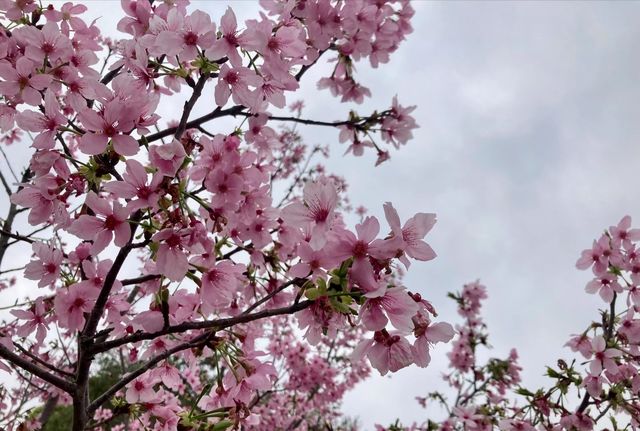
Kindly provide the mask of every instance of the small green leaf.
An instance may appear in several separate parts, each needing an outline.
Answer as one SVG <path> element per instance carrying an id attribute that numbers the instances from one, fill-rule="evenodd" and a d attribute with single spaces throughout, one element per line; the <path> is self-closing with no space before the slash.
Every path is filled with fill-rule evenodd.
<path id="1" fill-rule="evenodd" d="M 228 420 L 224 420 L 215 424 L 211 429 L 213 431 L 222 431 L 227 429 L 228 428 L 233 425 L 233 422 L 232 422 Z"/>

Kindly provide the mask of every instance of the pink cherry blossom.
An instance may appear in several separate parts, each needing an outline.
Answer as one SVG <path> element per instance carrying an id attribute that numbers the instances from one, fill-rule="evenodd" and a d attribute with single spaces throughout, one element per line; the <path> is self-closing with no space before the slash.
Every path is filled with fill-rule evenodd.
<path id="1" fill-rule="evenodd" d="M 334 212 L 338 202 L 338 195 L 334 185 L 328 182 L 319 182 L 307 183 L 304 188 L 303 198 L 303 202 L 295 202 L 289 205 L 282 210 L 282 216 L 286 221 L 299 227 L 304 227 L 309 224 L 313 224 L 314 233 L 321 235 L 326 233 L 331 227 L 335 217 Z"/>
<path id="2" fill-rule="evenodd" d="M 231 68 L 227 65 L 223 64 L 220 69 L 218 83 L 215 88 L 215 101 L 218 106 L 224 106 L 231 95 L 234 103 L 247 106 L 253 106 L 255 97 L 248 86 L 257 87 L 262 85 L 263 80 L 250 69 L 242 67 L 237 67 Z"/>
<path id="3" fill-rule="evenodd" d="M 44 90 L 51 81 L 51 76 L 46 74 L 37 73 L 34 62 L 24 57 L 20 57 L 15 63 L 15 67 L 4 61 L 0 61 L 0 76 L 3 80 L 0 84 L 0 91 L 7 97 L 18 97 L 26 103 L 30 105 L 36 106 L 41 102 L 42 98 L 38 91 Z"/>
<path id="4" fill-rule="evenodd" d="M 113 100 L 104 106 L 104 111 L 100 114 L 90 109 L 85 109 L 79 113 L 79 119 L 88 131 L 81 137 L 79 146 L 81 151 L 86 154 L 93 155 L 99 154 L 105 151 L 108 143 L 111 140 L 114 150 L 119 154 L 126 156 L 131 156 L 137 154 L 138 150 L 138 144 L 136 140 L 126 133 L 130 132 L 133 127 L 134 116 L 130 109 L 127 109 L 119 100 Z"/>
<path id="5" fill-rule="evenodd" d="M 184 17 L 177 8 L 172 8 L 167 15 L 167 23 L 168 29 L 164 30 L 159 33 L 155 42 L 158 47 L 163 52 L 170 56 L 177 56 L 184 61 L 189 61 L 195 59 L 198 54 L 198 48 L 204 51 L 210 50 L 212 47 L 216 38 L 216 30 L 215 25 L 208 14 L 199 10 L 194 11 L 191 15 Z"/>
<path id="6" fill-rule="evenodd" d="M 26 337 L 34 332 L 34 328 L 36 331 L 36 335 L 35 337 L 38 344 L 42 344 L 47 334 L 48 326 L 46 315 L 46 312 L 42 297 L 38 297 L 30 310 L 11 310 L 11 314 L 22 320 L 26 320 L 27 322 L 20 326 L 16 332 L 19 337 Z"/>
<path id="7" fill-rule="evenodd" d="M 65 291 L 60 292 L 55 296 L 54 307 L 59 325 L 72 331 L 80 330 L 84 324 L 84 314 L 90 312 L 98 295 L 98 291 L 94 287 L 86 285 L 81 286 L 74 284 Z"/>
<path id="8" fill-rule="evenodd" d="M 66 117 L 61 113 L 59 104 L 54 94 L 50 90 L 45 93 L 44 102 L 45 114 L 29 110 L 24 111 L 17 116 L 17 123 L 22 128 L 34 132 L 40 132 L 34 139 L 32 146 L 38 149 L 53 149 L 55 145 L 55 137 L 60 127 L 66 125 Z"/>
<path id="9" fill-rule="evenodd" d="M 150 401 L 154 398 L 155 392 L 153 389 L 153 385 L 148 379 L 143 376 L 135 379 L 128 387 L 126 391 L 125 397 L 127 402 L 131 404 L 142 403 Z"/>
<path id="10" fill-rule="evenodd" d="M 368 330 L 375 331 L 380 331 L 385 328 L 389 320 L 395 328 L 404 333 L 410 332 L 413 328 L 412 316 L 418 311 L 418 306 L 405 290 L 400 288 L 390 288 L 385 291 L 383 296 L 367 299 L 363 305 L 360 313 L 363 323 Z"/>
<path id="11" fill-rule="evenodd" d="M 412 349 L 416 365 L 423 367 L 427 367 L 431 359 L 429 352 L 431 345 L 435 344 L 439 342 L 446 343 L 450 341 L 455 334 L 453 327 L 448 323 L 444 322 L 432 323 L 422 312 L 413 317 L 413 322 L 415 327 L 414 332 L 416 338 Z"/>
<path id="12" fill-rule="evenodd" d="M 30 262 L 25 268 L 25 277 L 29 279 L 38 281 L 38 287 L 52 286 L 58 280 L 61 269 L 60 267 L 63 260 L 63 255 L 61 251 L 43 243 L 35 242 L 32 246 L 33 251 L 38 259 Z"/>
<path id="13" fill-rule="evenodd" d="M 418 213 L 410 219 L 401 227 L 400 219 L 397 212 L 391 203 L 385 203 L 384 208 L 386 218 L 391 228 L 394 239 L 394 245 L 397 249 L 397 253 L 403 252 L 410 257 L 417 260 L 426 261 L 434 259 L 437 255 L 427 243 L 423 241 L 424 236 L 429 232 L 436 222 L 436 218 L 435 214 Z M 406 257 L 400 256 L 401 261 L 408 267 L 410 263 Z M 393 247 L 389 244 L 389 248 Z"/>
<path id="14" fill-rule="evenodd" d="M 215 307 L 228 304 L 232 301 L 234 295 L 238 289 L 243 278 L 242 275 L 245 270 L 244 265 L 236 264 L 226 261 L 222 261 L 211 267 L 207 273 L 203 275 L 201 290 L 200 294 L 203 302 Z"/>
<path id="15" fill-rule="evenodd" d="M 170 177 L 174 176 L 180 167 L 186 155 L 183 145 L 174 139 L 171 143 L 160 145 L 151 146 L 149 150 L 149 158 L 160 174 Z"/>
<path id="16" fill-rule="evenodd" d="M 598 292 L 600 296 L 605 302 L 610 303 L 613 299 L 615 293 L 621 293 L 624 291 L 617 281 L 617 277 L 612 274 L 605 273 L 589 282 L 586 286 L 585 291 L 592 294 Z"/>
<path id="17" fill-rule="evenodd" d="M 232 9 L 229 7 L 221 18 L 220 31 L 222 33 L 222 37 L 215 42 L 212 48 L 207 53 L 207 57 L 213 60 L 217 60 L 225 56 L 229 58 L 233 67 L 238 67 L 242 65 L 242 60 L 238 52 L 238 48 L 245 43 L 245 36 L 238 34 L 236 16 Z"/>
<path id="18" fill-rule="evenodd" d="M 150 207 L 157 210 L 160 193 L 158 188 L 162 180 L 162 175 L 158 173 L 154 174 L 151 180 L 148 182 L 148 175 L 144 167 L 137 160 L 131 159 L 126 162 L 127 167 L 126 172 L 122 175 L 123 181 L 112 181 L 104 185 L 105 190 L 120 198 L 129 199 L 135 199 L 128 202 L 127 209 L 131 211 L 135 211 L 142 208 Z"/>
<path id="19" fill-rule="evenodd" d="M 369 359 L 373 367 L 377 369 L 381 375 L 386 375 L 389 371 L 394 372 L 410 365 L 414 360 L 411 346 L 405 338 L 399 335 L 392 335 L 385 332 L 387 331 L 377 331 L 372 340 L 365 340 L 360 343 L 354 351 L 351 359 L 355 361 L 361 359 L 365 354 Z"/>
<path id="20" fill-rule="evenodd" d="M 619 370 L 614 358 L 620 356 L 620 350 L 612 348 L 607 348 L 606 341 L 602 336 L 598 335 L 592 339 L 591 343 L 592 351 L 594 357 L 589 364 L 589 370 L 592 375 L 597 376 L 601 374 L 604 369 L 615 374 Z"/>
<path id="21" fill-rule="evenodd" d="M 111 206 L 106 199 L 100 197 L 93 192 L 89 192 L 85 203 L 97 216 L 82 215 L 70 225 L 69 232 L 85 240 L 92 240 L 91 254 L 95 256 L 103 250 L 114 240 L 114 244 L 119 247 L 125 246 L 131 237 L 131 230 L 127 221 L 130 211 L 118 202 L 114 202 Z"/>

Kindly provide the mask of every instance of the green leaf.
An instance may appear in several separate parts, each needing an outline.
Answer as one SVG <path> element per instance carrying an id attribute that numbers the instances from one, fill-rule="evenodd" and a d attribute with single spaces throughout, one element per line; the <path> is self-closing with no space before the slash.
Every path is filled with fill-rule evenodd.
<path id="1" fill-rule="evenodd" d="M 316 288 L 305 289 L 305 296 L 310 300 L 315 300 L 319 298 L 323 294 Z"/>
<path id="2" fill-rule="evenodd" d="M 516 394 L 518 394 L 524 396 L 534 396 L 534 393 L 525 388 L 519 388 L 515 390 Z"/>
<path id="3" fill-rule="evenodd" d="M 228 420 L 224 420 L 215 424 L 211 429 L 213 431 L 222 431 L 227 429 L 228 428 L 233 425 L 233 422 L 232 422 Z"/>

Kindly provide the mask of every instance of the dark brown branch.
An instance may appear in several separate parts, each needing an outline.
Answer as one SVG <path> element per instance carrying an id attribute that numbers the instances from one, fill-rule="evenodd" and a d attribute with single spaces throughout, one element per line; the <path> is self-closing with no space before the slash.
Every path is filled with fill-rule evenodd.
<path id="1" fill-rule="evenodd" d="M 72 393 L 75 388 L 74 384 L 62 378 L 56 376 L 41 368 L 37 365 L 19 356 L 7 349 L 4 345 L 0 344 L 0 356 L 16 366 L 25 370 L 47 382 L 63 390 L 68 393 Z"/>
<path id="2" fill-rule="evenodd" d="M 19 239 L 11 234 L 13 223 L 15 217 L 18 213 L 18 209 L 16 204 L 12 202 L 10 205 L 8 214 L 6 219 L 4 223 L 2 224 L 0 234 L 0 264 L 1 266 L 5 253 L 9 246 L 8 242 L 10 238 Z M 21 183 L 25 183 L 31 178 L 32 174 L 30 169 L 26 169 L 23 174 L 21 179 Z M 22 184 L 18 189 L 16 193 L 23 189 Z M 33 240 L 29 240 L 26 242 L 33 242 Z"/>
<path id="3" fill-rule="evenodd" d="M 17 241 L 22 241 L 31 244 L 35 242 L 36 241 L 28 237 L 15 233 L 13 233 L 4 229 L 0 229 L 0 237 L 7 237 L 15 239 Z"/>
<path id="4" fill-rule="evenodd" d="M 75 390 L 73 394 L 73 431 L 82 431 L 88 420 L 87 410 L 88 398 L 88 385 L 90 368 L 93 360 L 93 355 L 90 350 L 94 343 L 93 339 L 98 325 L 104 311 L 114 283 L 121 268 L 129 254 L 137 226 L 137 222 L 141 219 L 143 215 L 141 211 L 137 211 L 131 218 L 131 236 L 128 242 L 118 253 L 111 268 L 107 274 L 95 304 L 87 320 L 82 332 L 79 336 L 78 345 L 78 356 L 75 380 Z"/>
<path id="5" fill-rule="evenodd" d="M 312 67 L 317 63 L 320 58 L 327 50 L 327 49 L 319 51 L 318 57 L 310 64 L 308 65 L 303 65 L 300 70 L 295 76 L 296 81 L 300 81 L 303 75 Z M 332 44 L 333 45 L 329 48 L 333 48 L 334 45 Z"/>
<path id="6" fill-rule="evenodd" d="M 126 279 L 121 281 L 121 284 L 124 286 L 129 285 L 133 285 L 142 283 L 156 279 L 161 277 L 161 275 L 157 274 L 150 274 L 146 275 L 130 279 Z"/>
<path id="7" fill-rule="evenodd" d="M 204 123 L 214 119 L 226 116 L 233 116 L 237 115 L 247 108 L 241 105 L 237 105 L 235 106 L 224 110 L 219 107 L 210 113 L 190 121 L 186 122 L 185 130 L 192 128 L 195 128 Z M 146 142 L 153 142 L 172 135 L 177 131 L 177 127 L 171 127 L 159 132 L 146 136 Z M 143 140 L 140 141 L 142 144 Z"/>
<path id="8" fill-rule="evenodd" d="M 292 285 L 296 285 L 302 287 L 307 280 L 300 278 L 295 278 L 284 283 L 276 289 L 246 309 L 241 315 L 247 315 L 252 311 L 268 301 L 276 295 L 288 287 Z"/>
<path id="9" fill-rule="evenodd" d="M 353 121 L 349 120 L 329 122 L 327 121 L 321 121 L 306 119 L 302 119 L 297 117 L 277 116 L 268 116 L 269 120 L 292 122 L 308 125 L 317 125 L 322 126 L 337 127 L 347 125 L 351 125 L 357 128 L 358 124 L 363 120 L 357 121 Z M 238 114 L 242 116 L 251 117 L 254 115 L 252 114 L 243 112 Z"/>
<path id="10" fill-rule="evenodd" d="M 209 76 L 209 73 L 203 73 L 200 77 L 194 88 L 193 92 L 189 100 L 185 103 L 183 113 L 180 121 L 175 131 L 174 138 L 179 141 L 187 126 L 188 119 L 195 104 L 201 95 L 203 89 Z"/>
<path id="11" fill-rule="evenodd" d="M 14 344 L 17 349 L 30 358 L 41 365 L 56 373 L 63 375 L 67 377 L 74 377 L 71 373 L 65 371 L 58 368 L 53 365 L 48 363 L 19 345 L 18 344 Z"/>
<path id="12" fill-rule="evenodd" d="M 116 77 L 122 68 L 122 66 L 119 67 L 108 72 L 99 82 L 105 85 L 106 85 Z"/>
<path id="13" fill-rule="evenodd" d="M 2 183 L 8 196 L 11 196 L 12 192 L 12 190 L 9 184 L 4 176 L 4 175 L 0 170 L 0 180 Z"/>
<path id="14" fill-rule="evenodd" d="M 142 366 L 126 376 L 121 380 L 112 386 L 92 402 L 87 409 L 90 414 L 110 399 L 120 390 L 141 375 L 145 373 L 158 363 L 178 352 L 205 344 L 209 338 L 213 336 L 214 332 L 207 332 L 196 337 L 192 340 L 174 347 L 158 355 L 148 361 Z"/>
<path id="15" fill-rule="evenodd" d="M 283 307 L 274 309 L 264 310 L 251 314 L 241 314 L 234 317 L 206 321 L 191 322 L 187 322 L 169 327 L 156 332 L 148 333 L 141 332 L 95 345 L 91 351 L 92 354 L 102 353 L 127 344 L 145 340 L 150 340 L 165 335 L 181 333 L 191 330 L 216 328 L 214 329 L 219 330 L 240 324 L 278 315 L 292 314 L 306 308 L 311 305 L 314 301 L 303 301 L 287 307 Z"/>
<path id="16" fill-rule="evenodd" d="M 104 283 L 82 333 L 82 338 L 91 338 L 94 334 L 107 302 L 113 286 L 119 272 L 131 249 L 131 244 L 135 234 L 137 223 L 143 215 L 140 211 L 131 218 L 131 236 L 128 243 L 119 251 L 110 270 L 105 278 Z"/>
<path id="17" fill-rule="evenodd" d="M 46 402 L 38 419 L 41 425 L 44 427 L 55 410 L 58 402 L 58 395 L 53 397 L 49 397 Z"/>

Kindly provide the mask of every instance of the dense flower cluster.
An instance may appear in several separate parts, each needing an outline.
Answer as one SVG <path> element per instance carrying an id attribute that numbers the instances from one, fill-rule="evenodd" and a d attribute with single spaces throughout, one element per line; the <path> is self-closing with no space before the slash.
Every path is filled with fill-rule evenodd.
<path id="1" fill-rule="evenodd" d="M 277 129 L 273 122 L 301 123 L 340 128 L 340 140 L 357 156 L 367 147 L 376 149 L 379 164 L 390 156 L 373 138 L 397 148 L 408 141 L 416 124 L 409 109 L 394 99 L 390 108 L 362 117 L 353 111 L 346 121 L 331 122 L 301 119 L 302 104 L 291 100 L 304 74 L 324 56 L 333 55 L 334 71 L 317 84 L 345 102 L 361 103 L 371 91 L 356 81 L 355 63 L 367 58 L 373 67 L 386 62 L 411 30 L 412 8 L 408 1 L 263 0 L 260 17 L 239 24 L 231 7 L 220 18 L 190 8 L 187 0 L 122 0 L 121 40 L 103 39 L 96 24 L 81 18 L 87 8 L 82 4 L 45 5 L 31 0 L 0 0 L 0 130 L 6 134 L 2 145 L 21 145 L 26 131 L 32 138 L 30 163 L 14 186 L 1 176 L 11 203 L 0 235 L 0 263 L 13 243 L 31 243 L 33 254 L 22 275 L 39 287 L 23 304 L 17 304 L 0 327 L 0 368 L 18 380 L 19 387 L 0 389 L 0 428 L 36 427 L 47 421 L 57 404 L 72 406 L 72 429 L 219 429 L 244 426 L 260 429 L 299 426 L 334 413 L 341 395 L 369 372 L 361 362 L 346 367 L 344 359 L 360 340 L 353 359 L 365 355 L 382 374 L 413 364 L 428 366 L 430 345 L 453 337 L 450 325 L 432 322 L 433 306 L 403 286 L 397 268 L 436 257 L 424 238 L 437 221 L 434 214 L 418 213 L 403 223 L 391 203 L 383 205 L 388 228 L 370 216 L 352 229 L 346 224 L 346 183 L 318 166 L 309 168 L 311 158 L 324 150 L 307 148 L 293 128 Z M 97 392 L 88 389 L 99 358 L 116 358 L 120 369 L 111 385 Z M 179 119 L 160 118 L 158 107 L 184 90 L 189 94 Z M 222 117 L 240 117 L 236 129 L 211 131 L 209 124 Z M 12 223 L 25 210 L 33 233 L 19 234 Z M 211 112 L 194 119 L 191 115 L 197 100 L 206 100 Z M 19 297 L 24 285 L 6 281 L 4 295 Z M 30 412 L 29 398 L 46 401 L 40 415 Z M 289 102 L 295 117 L 273 115 Z M 139 272 L 130 275 L 133 255 L 141 257 Z M 316 351 L 300 342 L 296 324 L 308 344 L 319 346 Z M 47 240 L 34 239 L 43 231 Z"/>

